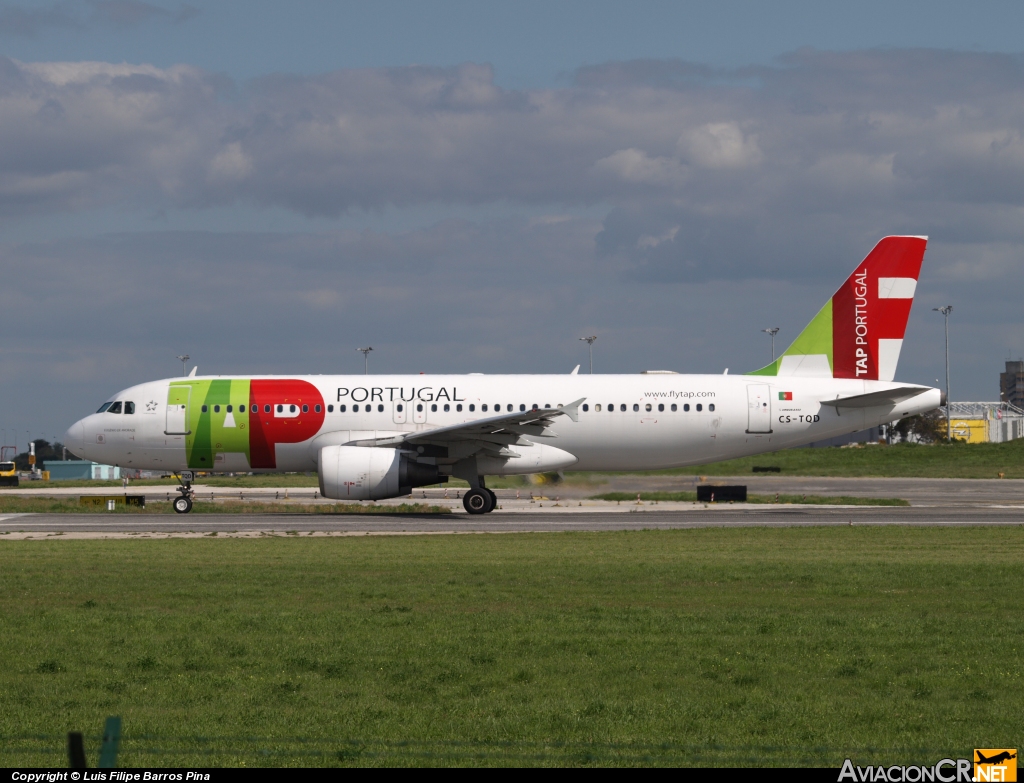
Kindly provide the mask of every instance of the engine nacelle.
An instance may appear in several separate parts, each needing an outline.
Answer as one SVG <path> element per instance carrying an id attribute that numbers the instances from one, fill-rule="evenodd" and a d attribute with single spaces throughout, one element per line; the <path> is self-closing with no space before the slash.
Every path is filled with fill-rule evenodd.
<path id="1" fill-rule="evenodd" d="M 436 466 L 417 463 L 395 449 L 387 448 L 347 446 L 326 446 L 320 449 L 318 457 L 318 473 L 321 494 L 326 498 L 350 500 L 377 500 L 409 494 L 414 487 L 447 481 L 447 477 L 439 476 Z"/>

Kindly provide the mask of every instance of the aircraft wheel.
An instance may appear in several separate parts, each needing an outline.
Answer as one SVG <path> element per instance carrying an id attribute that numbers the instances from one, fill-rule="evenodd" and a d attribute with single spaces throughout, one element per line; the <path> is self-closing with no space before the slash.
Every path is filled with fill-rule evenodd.
<path id="1" fill-rule="evenodd" d="M 177 497 L 173 502 L 173 506 L 176 513 L 182 514 L 189 513 L 192 509 L 193 504 L 191 499 L 185 495 Z"/>
<path id="2" fill-rule="evenodd" d="M 495 493 L 488 488 L 484 488 L 489 495 L 491 499 L 491 510 L 497 509 L 498 504 L 498 500 Z"/>
<path id="3" fill-rule="evenodd" d="M 466 492 L 463 497 L 463 504 L 466 510 L 470 514 L 484 514 L 490 512 L 494 507 L 494 503 L 490 494 L 486 489 L 475 488 Z"/>

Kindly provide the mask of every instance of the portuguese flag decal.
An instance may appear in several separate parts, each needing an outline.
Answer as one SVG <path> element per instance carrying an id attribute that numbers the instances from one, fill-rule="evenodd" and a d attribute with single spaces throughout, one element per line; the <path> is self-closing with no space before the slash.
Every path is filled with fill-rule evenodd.
<path id="1" fill-rule="evenodd" d="M 786 401 L 791 401 L 793 398 L 793 393 L 790 391 L 780 391 L 778 394 L 779 400 Z"/>

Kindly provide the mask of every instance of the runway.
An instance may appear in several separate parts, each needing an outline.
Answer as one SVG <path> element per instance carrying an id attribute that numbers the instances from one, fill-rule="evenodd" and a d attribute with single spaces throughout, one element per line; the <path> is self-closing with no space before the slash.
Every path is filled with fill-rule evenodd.
<path id="1" fill-rule="evenodd" d="M 522 511 L 499 511 L 479 518 L 458 512 L 448 515 L 214 514 L 148 515 L 124 513 L 104 514 L 32 514 L 0 516 L 0 541 L 26 538 L 87 537 L 240 535 L 343 535 L 579 532 L 726 527 L 866 526 L 889 525 L 931 526 L 977 525 L 1024 525 L 1024 508 L 992 506 L 971 508 L 957 507 L 839 507 L 781 506 L 750 506 L 694 507 L 666 510 L 656 506 L 646 506 L 615 513 L 593 511 L 581 508 Z"/>

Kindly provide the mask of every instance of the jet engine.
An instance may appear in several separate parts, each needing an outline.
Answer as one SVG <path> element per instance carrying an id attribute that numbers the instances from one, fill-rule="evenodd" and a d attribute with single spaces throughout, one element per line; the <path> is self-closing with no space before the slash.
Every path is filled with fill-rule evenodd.
<path id="1" fill-rule="evenodd" d="M 376 500 L 409 494 L 413 488 L 447 481 L 447 477 L 439 475 L 436 466 L 417 463 L 396 449 L 374 447 L 340 446 L 321 447 L 318 458 L 318 474 L 321 494 L 326 498 L 349 500 Z"/>

